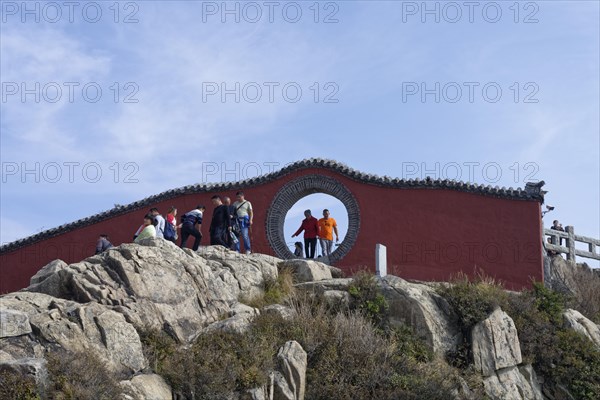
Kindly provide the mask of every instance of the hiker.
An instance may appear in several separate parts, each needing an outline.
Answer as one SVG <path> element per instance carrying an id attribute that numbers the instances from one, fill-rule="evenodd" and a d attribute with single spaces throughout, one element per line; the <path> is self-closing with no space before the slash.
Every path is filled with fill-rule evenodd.
<path id="1" fill-rule="evenodd" d="M 181 227 L 181 225 L 178 226 L 176 218 L 177 212 L 177 207 L 171 206 L 169 210 L 166 218 L 164 234 L 164 238 L 176 244 L 177 237 L 178 239 L 177 229 Z"/>
<path id="2" fill-rule="evenodd" d="M 227 207 L 230 221 L 230 225 L 232 228 L 232 234 L 226 235 L 226 239 L 229 249 L 234 250 L 235 248 L 235 244 L 233 239 L 236 235 L 234 234 L 239 230 L 234 229 L 236 222 L 234 214 L 235 214 L 235 207 L 231 203 L 230 197 L 226 196 L 223 199 L 223 204 Z"/>
<path id="3" fill-rule="evenodd" d="M 137 237 L 135 238 L 134 243 L 139 243 L 141 240 L 149 238 L 156 238 L 156 229 L 154 225 L 155 217 L 151 214 L 146 214 L 144 217 L 143 228 Z"/>
<path id="4" fill-rule="evenodd" d="M 220 245 L 228 248 L 226 235 L 229 235 L 230 227 L 230 217 L 228 207 L 223 204 L 220 196 L 214 195 L 211 199 L 214 207 L 213 214 L 209 231 L 210 233 L 210 241 L 211 245 Z"/>
<path id="5" fill-rule="evenodd" d="M 244 249 L 246 254 L 251 254 L 251 245 L 249 233 L 253 222 L 253 213 L 252 204 L 248 201 L 245 198 L 244 192 L 238 191 L 236 194 L 236 202 L 233 203 L 234 211 L 234 216 L 239 227 L 239 230 L 244 242 Z M 239 240 L 235 247 L 235 251 L 241 252 Z M 241 235 L 237 235 L 238 239 Z"/>
<path id="6" fill-rule="evenodd" d="M 202 235 L 200 231 L 203 219 L 203 214 L 206 208 L 202 205 L 197 205 L 196 208 L 183 215 L 181 218 L 181 243 L 180 247 L 185 248 L 189 236 L 194 236 L 195 240 L 192 249 L 193 251 L 197 251 L 199 247 L 202 237 Z"/>
<path id="7" fill-rule="evenodd" d="M 296 237 L 304 230 L 304 251 L 307 258 L 313 259 L 315 255 L 317 241 L 317 237 L 319 228 L 318 220 L 312 216 L 311 210 L 305 210 L 304 212 L 305 218 L 302 222 L 300 227 L 292 236 L 292 238 Z"/>
<path id="8" fill-rule="evenodd" d="M 327 256 L 331 255 L 332 251 L 333 243 L 333 236 L 332 232 L 335 232 L 336 238 L 336 242 L 339 242 L 339 237 L 338 233 L 337 224 L 334 218 L 330 217 L 330 213 L 328 209 L 323 209 L 323 218 L 319 219 L 318 223 L 319 227 L 319 231 L 318 235 L 323 254 L 323 256 Z"/>
<path id="9" fill-rule="evenodd" d="M 112 247 L 113 247 L 112 243 L 108 240 L 108 235 L 104 234 L 100 234 L 98 239 L 97 241 L 95 254 L 99 254 Z"/>
<path id="10" fill-rule="evenodd" d="M 302 242 L 295 242 L 295 247 L 294 254 L 296 257 L 303 258 L 303 253 Z"/>
<path id="11" fill-rule="evenodd" d="M 553 223 L 553 224 L 550 228 L 550 229 L 559 231 L 564 232 L 565 232 L 565 230 L 562 225 L 558 220 L 554 220 Z M 559 237 L 559 241 L 557 244 L 562 246 L 563 238 L 561 237 Z"/>
<path id="12" fill-rule="evenodd" d="M 154 225 L 155 225 L 156 231 L 156 237 L 160 238 L 164 238 L 165 223 L 165 219 L 160 214 L 157 208 L 150 208 L 150 213 L 154 218 L 156 222 Z"/>

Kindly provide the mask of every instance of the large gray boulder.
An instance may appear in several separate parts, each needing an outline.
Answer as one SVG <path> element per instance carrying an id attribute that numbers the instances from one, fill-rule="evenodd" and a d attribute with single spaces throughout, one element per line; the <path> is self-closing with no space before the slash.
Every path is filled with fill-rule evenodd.
<path id="1" fill-rule="evenodd" d="M 280 364 L 280 369 L 290 390 L 294 395 L 293 400 L 303 400 L 305 395 L 306 385 L 307 354 L 298 342 L 294 341 L 288 341 L 278 350 L 277 358 Z"/>
<path id="2" fill-rule="evenodd" d="M 486 395 L 493 400 L 544 400 L 536 375 L 531 365 L 521 365 L 522 359 L 519 340 L 514 322 L 505 312 L 498 307 L 490 316 L 476 325 L 472 330 L 472 347 L 475 369 L 484 376 L 484 387 Z"/>
<path id="3" fill-rule="evenodd" d="M 40 293 L 17 292 L 3 297 L 2 304 L 5 308 L 26 313 L 34 332 L 25 339 L 13 338 L 2 339 L 0 346 L 7 353 L 17 359 L 40 356 L 39 343 L 47 343 L 47 347 L 60 347 L 69 351 L 94 354 L 100 358 L 111 371 L 122 373 L 135 373 L 147 367 L 147 362 L 143 354 L 140 338 L 134 326 L 127 321 L 123 315 L 104 306 L 93 302 L 84 304 L 56 298 Z"/>
<path id="4" fill-rule="evenodd" d="M 29 334 L 32 330 L 29 321 L 28 315 L 25 313 L 20 311 L 3 308 L 0 302 L 0 338 L 19 336 Z"/>
<path id="5" fill-rule="evenodd" d="M 35 381 L 38 388 L 42 389 L 47 383 L 48 372 L 46 366 L 46 360 L 42 358 L 22 358 L 20 359 L 0 362 L 0 372 L 7 371 L 27 376 L 31 376 Z"/>
<path id="6" fill-rule="evenodd" d="M 531 365 L 527 365 L 520 367 L 514 366 L 502 369 L 498 371 L 494 374 L 488 377 L 484 378 L 484 387 L 486 395 L 492 400 L 544 400 L 539 383 Z"/>
<path id="7" fill-rule="evenodd" d="M 454 349 L 461 337 L 456 324 L 457 318 L 452 309 L 444 298 L 437 294 L 434 288 L 424 284 L 409 282 L 397 277 L 389 275 L 380 280 L 381 289 L 389 305 L 389 319 L 391 324 L 399 326 L 403 325 L 412 327 L 417 335 L 421 337 L 425 342 L 436 354 L 443 356 L 450 350 Z"/>
<path id="8" fill-rule="evenodd" d="M 206 247 L 196 252 L 189 249 L 181 249 L 172 243 L 163 239 L 147 239 L 138 244 L 125 244 L 110 249 L 101 254 L 67 266 L 60 262 L 52 262 L 36 275 L 27 291 L 44 293 L 55 297 L 83 302 L 93 302 L 107 306 L 120 313 L 139 330 L 164 330 L 182 342 L 191 342 L 201 330 L 230 312 L 230 308 L 243 296 L 250 297 L 260 295 L 264 289 L 265 280 L 277 278 L 277 259 L 242 255 L 219 246 Z"/>
<path id="9" fill-rule="evenodd" d="M 142 374 L 134 376 L 131 380 L 119 382 L 124 390 L 124 399 L 141 400 L 172 400 L 172 391 L 170 387 L 161 376 L 154 374 Z"/>
<path id="10" fill-rule="evenodd" d="M 183 344 L 191 342 L 208 327 L 243 332 L 257 314 L 257 310 L 239 303 L 238 298 L 248 294 L 260 295 L 264 289 L 266 280 L 277 280 L 279 259 L 261 255 L 241 255 L 219 247 L 208 247 L 196 252 L 189 249 L 182 249 L 163 239 L 148 239 L 139 244 L 124 244 L 79 262 L 68 265 L 59 260 L 55 260 L 40 270 L 31 280 L 31 285 L 22 291 L 0 297 L 0 318 L 3 326 L 0 332 L 0 362 L 7 365 L 17 363 L 21 360 L 43 359 L 47 352 L 58 349 L 97 356 L 109 370 L 127 377 L 144 372 L 148 365 L 143 353 L 139 332 L 150 330 L 164 330 Z M 127 385 L 139 388 L 145 385 L 144 380 L 155 379 L 146 376 L 132 379 Z"/>
<path id="11" fill-rule="evenodd" d="M 512 319 L 498 307 L 489 317 L 475 326 L 472 331 L 472 349 L 475 368 L 485 376 L 490 376 L 500 369 L 518 365 L 522 360 L 520 345 L 516 328 Z"/>
<path id="12" fill-rule="evenodd" d="M 600 350 L 600 326 L 595 323 L 584 316 L 579 312 L 575 310 L 571 309 L 567 309 L 563 314 L 564 322 L 567 327 L 572 329 L 582 334 L 592 341 Z"/>
<path id="13" fill-rule="evenodd" d="M 294 275 L 295 281 L 300 283 L 303 282 L 308 282 L 332 279 L 332 275 L 331 268 L 327 265 L 323 263 L 311 260 L 299 259 L 292 259 L 288 260 L 279 261 L 278 266 L 279 270 L 290 269 Z"/>
<path id="14" fill-rule="evenodd" d="M 250 399 L 255 400 L 303 400 L 305 396 L 306 384 L 307 354 L 297 341 L 288 341 L 279 349 L 277 355 L 278 365 L 276 370 L 269 373 L 269 382 L 265 386 L 252 389 L 247 392 Z"/>

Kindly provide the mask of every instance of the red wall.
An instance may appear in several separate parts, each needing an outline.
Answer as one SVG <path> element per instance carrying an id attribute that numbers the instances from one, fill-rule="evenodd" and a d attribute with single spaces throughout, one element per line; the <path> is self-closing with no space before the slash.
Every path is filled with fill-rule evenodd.
<path id="1" fill-rule="evenodd" d="M 360 230 L 354 248 L 336 265 L 348 272 L 365 267 L 374 271 L 375 243 L 387 245 L 388 273 L 405 278 L 423 280 L 446 280 L 461 270 L 471 275 L 479 270 L 504 282 L 508 289 L 517 289 L 530 286 L 532 278 L 538 281 L 543 279 L 543 268 L 541 240 L 540 202 L 503 199 L 445 189 L 396 189 L 364 184 L 327 169 L 311 168 L 291 173 L 272 182 L 251 188 L 245 188 L 246 198 L 252 202 L 255 213 L 252 237 L 254 252 L 273 254 L 266 237 L 265 228 L 266 212 L 275 194 L 287 182 L 297 177 L 314 173 L 330 176 L 342 182 L 354 195 L 360 208 L 361 218 Z M 28 286 L 29 280 L 40 268 L 57 257 L 71 264 L 93 255 L 98 234 L 107 233 L 114 245 L 130 242 L 144 215 L 151 206 L 60 235 L 1 255 L 0 260 L 0 293 L 10 292 Z M 182 196 L 155 204 L 164 215 L 171 204 L 176 206 L 180 213 L 189 211 L 199 203 L 207 205 L 202 245 L 208 244 L 208 227 L 212 210 L 210 199 L 214 192 Z M 235 198 L 235 189 L 218 193 Z M 190 237 L 188 247 L 193 243 Z"/>

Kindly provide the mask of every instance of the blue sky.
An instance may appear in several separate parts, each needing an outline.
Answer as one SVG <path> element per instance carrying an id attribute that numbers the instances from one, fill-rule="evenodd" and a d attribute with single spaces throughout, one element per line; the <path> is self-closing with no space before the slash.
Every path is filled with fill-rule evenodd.
<path id="1" fill-rule="evenodd" d="M 263 2 L 227 2 L 229 13 L 223 13 L 223 2 L 169 1 L 91 2 L 76 2 L 72 11 L 62 3 L 28 2 L 29 15 L 21 2 L 1 2 L 1 142 L 2 174 L 0 241 L 4 243 L 171 188 L 199 182 L 242 179 L 308 157 L 332 158 L 364 172 L 405 178 L 445 177 L 501 186 L 523 187 L 525 180 L 546 180 L 547 202 L 557 207 L 547 218 L 557 218 L 586 236 L 600 237 L 599 1 L 476 2 L 471 11 L 463 2 L 422 2 L 382 1 L 276 2 L 272 10 Z"/>

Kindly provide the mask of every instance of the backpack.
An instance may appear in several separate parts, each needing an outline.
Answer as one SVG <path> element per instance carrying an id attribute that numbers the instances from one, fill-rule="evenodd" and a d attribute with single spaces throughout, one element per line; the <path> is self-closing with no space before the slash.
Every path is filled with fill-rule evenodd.
<path id="1" fill-rule="evenodd" d="M 231 225 L 232 231 L 236 237 L 239 237 L 242 233 L 240 224 L 239 220 L 237 216 L 237 211 L 248 201 L 245 201 L 242 203 L 234 210 L 233 217 L 231 220 Z"/>
<path id="2" fill-rule="evenodd" d="M 164 237 L 165 239 L 172 240 L 177 239 L 177 235 L 175 227 L 170 222 L 166 221 L 165 220 Z"/>

